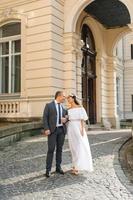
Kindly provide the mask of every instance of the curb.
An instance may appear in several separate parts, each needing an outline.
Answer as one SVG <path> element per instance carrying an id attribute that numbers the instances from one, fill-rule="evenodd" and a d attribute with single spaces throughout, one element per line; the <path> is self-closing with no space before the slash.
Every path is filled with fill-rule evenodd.
<path id="1" fill-rule="evenodd" d="M 36 122 L 22 123 L 11 125 L 10 125 L 7 127 L 1 127 L 0 130 L 0 150 L 7 146 L 8 146 L 14 143 L 15 142 L 19 141 L 24 137 L 32 136 L 35 135 L 40 134 L 40 131 L 42 127 L 42 122 L 40 121 Z"/>
<path id="2" fill-rule="evenodd" d="M 115 146 L 114 151 L 114 163 L 113 161 L 114 169 L 115 171 L 117 176 L 122 184 L 126 187 L 131 194 L 133 194 L 133 183 L 132 185 L 130 178 L 129 180 L 129 175 L 127 171 L 127 167 L 125 167 L 125 161 L 123 161 L 124 157 L 123 152 L 124 154 L 124 148 L 127 143 L 132 139 L 132 135 L 131 137 L 126 137 L 122 138 L 121 142 Z"/>

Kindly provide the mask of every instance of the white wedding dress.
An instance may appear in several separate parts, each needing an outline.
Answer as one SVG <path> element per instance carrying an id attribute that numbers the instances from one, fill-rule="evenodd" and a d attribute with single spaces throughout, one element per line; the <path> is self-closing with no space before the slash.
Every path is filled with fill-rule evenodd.
<path id="1" fill-rule="evenodd" d="M 68 133 L 68 140 L 71 153 L 72 157 L 72 161 L 73 167 L 74 167 L 79 170 L 92 171 L 93 171 L 93 166 L 92 159 L 89 142 L 87 136 L 85 129 L 84 130 L 84 136 L 82 136 L 80 131 L 81 129 L 81 120 L 85 120 L 84 121 L 88 119 L 88 117 L 84 108 L 82 107 L 76 107 L 78 108 L 73 108 L 68 110 L 68 112 L 69 120 L 67 129 Z"/>

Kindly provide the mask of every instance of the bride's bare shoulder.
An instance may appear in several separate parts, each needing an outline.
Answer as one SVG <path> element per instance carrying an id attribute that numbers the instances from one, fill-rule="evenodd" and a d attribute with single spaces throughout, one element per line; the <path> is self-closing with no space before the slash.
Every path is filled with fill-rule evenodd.
<path id="1" fill-rule="evenodd" d="M 81 108 L 83 106 L 81 105 L 76 105 L 75 108 Z"/>
<path id="2" fill-rule="evenodd" d="M 80 105 L 76 105 L 78 106 L 72 107 L 67 108 L 67 110 L 72 110 L 78 108 L 82 108 L 84 106 Z"/>
<path id="3" fill-rule="evenodd" d="M 82 108 L 84 106 L 81 105 L 79 105 L 75 108 Z"/>

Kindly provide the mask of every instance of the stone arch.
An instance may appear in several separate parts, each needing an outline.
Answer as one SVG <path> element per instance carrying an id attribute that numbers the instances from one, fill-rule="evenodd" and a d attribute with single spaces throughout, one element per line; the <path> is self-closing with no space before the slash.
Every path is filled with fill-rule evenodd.
<path id="1" fill-rule="evenodd" d="M 66 14 L 66 18 L 64 28 L 64 32 L 75 32 L 76 26 L 77 21 L 81 13 L 84 9 L 87 6 L 95 0 L 83 0 L 85 1 L 79 0 L 81 1 L 76 2 L 72 8 L 69 13 Z M 133 20 L 133 7 L 129 1 L 125 0 L 121 0 L 120 2 L 124 4 L 127 8 L 128 12 L 129 11 L 131 18 L 131 23 Z M 66 4 L 67 7 L 67 3 L 69 4 L 69 2 L 67 2 Z"/>
<path id="2" fill-rule="evenodd" d="M 71 10 L 69 14 L 67 12 L 68 16 L 67 14 L 68 18 L 67 16 L 64 27 L 64 32 L 75 32 L 76 24 L 79 17 L 81 13 L 86 6 L 87 5 L 91 3 L 92 2 L 94 1 L 92 0 L 84 0 L 86 1 L 79 0 L 81 1 L 77 2 L 76 3 Z"/>
<path id="3" fill-rule="evenodd" d="M 0 22 L 0 27 L 5 26 L 3 25 L 9 24 L 13 22 L 14 24 L 14 22 L 18 23 L 16 22 L 21 23 L 21 20 L 19 19 L 13 18 L 15 19 L 7 19 L 3 21 Z"/>
<path id="4" fill-rule="evenodd" d="M 101 59 L 105 54 L 106 49 L 105 49 L 104 45 L 102 29 L 104 30 L 105 29 L 100 23 L 90 16 L 88 14 L 87 16 L 85 12 L 82 12 L 81 15 L 80 15 L 75 28 L 75 32 L 79 35 L 80 35 L 82 28 L 82 27 L 85 23 L 89 28 L 90 29 L 94 39 L 95 46 L 95 50 L 97 54 L 96 57 L 95 63 L 96 77 L 97 75 L 96 82 L 96 87 L 95 89 L 97 90 L 96 95 L 96 121 L 98 121 L 99 122 L 101 118 L 101 112 L 100 108 L 101 104 L 100 105 L 101 92 L 100 88 L 101 84 L 100 79 L 100 72 L 101 64 L 102 60 Z"/>
<path id="5" fill-rule="evenodd" d="M 115 52 L 114 51 L 118 43 L 121 39 L 121 38 L 125 36 L 129 33 L 130 33 L 130 31 L 126 29 L 126 30 L 119 33 L 112 44 L 112 55 L 115 56 Z"/>
<path id="6" fill-rule="evenodd" d="M 92 17 L 87 15 L 83 12 L 80 16 L 77 24 L 76 25 L 75 32 L 79 34 L 81 33 L 81 31 L 83 24 L 87 24 L 89 27 L 93 35 L 95 42 L 95 44 L 97 55 L 98 58 L 99 54 L 102 54 L 101 49 L 104 51 L 103 37 L 102 38 L 101 29 L 103 28 L 102 25 L 93 18 Z"/>
<path id="7" fill-rule="evenodd" d="M 68 49 L 75 49 L 75 51 L 79 51 L 79 55 L 77 60 L 77 55 L 73 55 L 73 52 L 71 52 L 72 61 L 67 60 L 69 65 L 73 70 L 73 67 L 78 66 L 79 72 L 81 67 L 81 59 L 82 57 L 81 52 L 81 48 L 82 44 L 78 45 L 80 42 L 80 35 L 82 26 L 85 22 L 91 30 L 94 37 L 96 50 L 97 53 L 96 58 L 96 87 L 97 91 L 96 95 L 97 103 L 97 122 L 101 122 L 101 120 L 107 119 L 113 126 L 117 126 L 118 121 L 117 116 L 116 110 L 115 87 L 115 69 L 114 71 L 115 64 L 113 55 L 113 51 L 116 41 L 125 33 L 131 30 L 131 23 L 133 19 L 132 13 L 133 7 L 130 0 L 124 0 L 120 1 L 124 4 L 124 9 L 126 9 L 128 14 L 128 20 L 121 26 L 106 27 L 101 21 L 93 17 L 89 12 L 85 12 L 85 8 L 92 3 L 100 1 L 101 0 L 84 0 L 74 1 L 67 0 L 69 1 L 65 1 L 65 12 L 64 37 L 65 43 L 68 47 L 66 48 L 65 55 L 65 59 L 68 59 Z M 79 77 L 79 82 L 81 86 L 81 81 Z M 79 94 L 81 94 L 81 88 L 80 86 L 80 90 Z M 74 84 L 76 84 L 76 80 L 74 83 L 71 81 Z M 75 73 L 73 77 L 76 77 Z M 73 9 L 68 9 L 71 7 Z M 114 84 L 110 84 L 110 82 L 113 83 Z M 67 66 L 67 63 L 64 64 Z M 105 88 L 108 86 L 108 89 Z M 115 2 L 118 0 L 114 0 Z M 77 76 L 80 77 L 82 76 Z"/>
<path id="8" fill-rule="evenodd" d="M 132 0 L 131 1 L 125 0 L 120 0 L 120 2 L 122 2 L 127 8 L 129 12 L 131 20 L 131 23 L 133 23 L 133 9 Z"/>
<path id="9" fill-rule="evenodd" d="M 131 32 L 132 30 L 132 28 L 130 28 L 127 26 L 126 26 L 122 28 L 113 29 L 105 30 L 105 34 L 106 36 L 104 44 L 106 50 L 106 54 L 110 57 L 113 57 L 114 55 L 114 48 L 118 41 L 125 35 Z"/>

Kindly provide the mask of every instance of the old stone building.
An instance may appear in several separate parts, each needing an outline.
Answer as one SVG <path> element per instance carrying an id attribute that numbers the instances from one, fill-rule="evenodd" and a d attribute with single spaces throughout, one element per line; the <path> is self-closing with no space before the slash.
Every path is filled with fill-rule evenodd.
<path id="1" fill-rule="evenodd" d="M 116 51 L 118 43 L 123 36 L 132 31 L 133 11 L 133 5 L 132 0 L 94 0 L 41 0 L 1 0 L 0 9 L 0 118 L 29 119 L 35 117 L 41 117 L 45 103 L 50 101 L 54 96 L 55 91 L 64 89 L 67 93 L 72 92 L 79 96 L 89 115 L 90 123 L 96 123 L 101 122 L 105 119 L 109 121 L 113 126 L 117 126 L 119 123 L 117 100 L 116 96 L 117 92 L 117 85 L 119 85 L 119 80 L 116 75 L 121 73 L 121 62 L 117 57 Z"/>
<path id="2" fill-rule="evenodd" d="M 118 43 L 116 48 L 117 66 L 117 77 L 116 88 L 117 106 L 117 112 L 119 116 L 119 119 L 125 119 L 123 120 L 133 119 L 133 33 L 131 32 L 122 38 Z"/>

